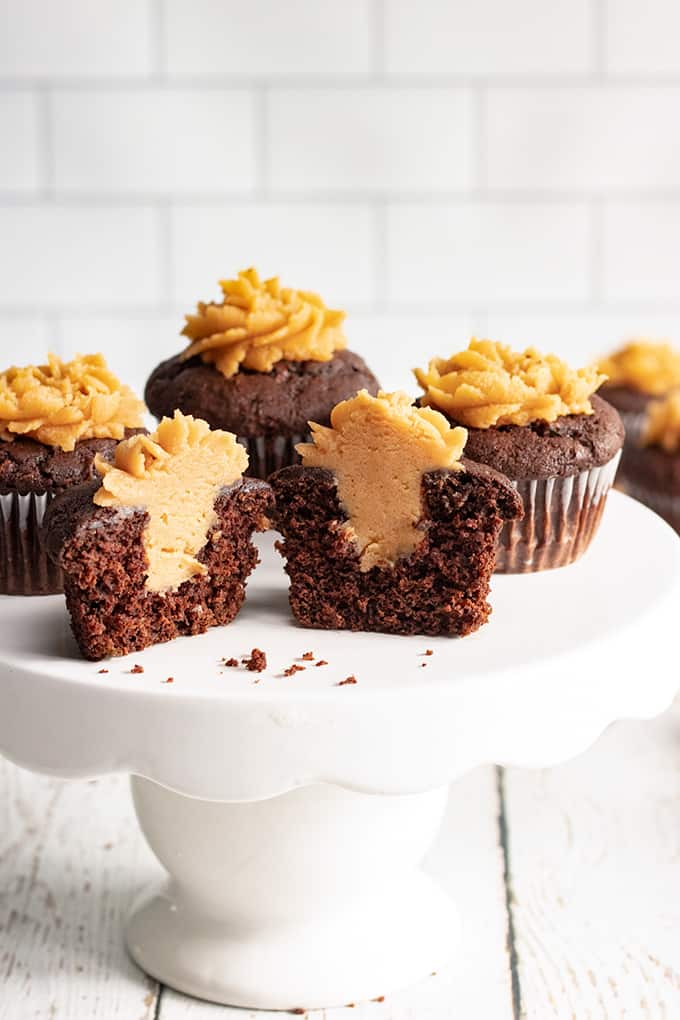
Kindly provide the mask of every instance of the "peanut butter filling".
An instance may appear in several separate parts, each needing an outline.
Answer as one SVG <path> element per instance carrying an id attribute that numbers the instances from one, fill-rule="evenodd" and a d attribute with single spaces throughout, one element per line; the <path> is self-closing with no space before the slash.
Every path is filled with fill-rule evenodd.
<path id="1" fill-rule="evenodd" d="M 680 449 L 680 391 L 675 391 L 663 400 L 655 401 L 650 404 L 647 414 L 646 421 L 641 437 L 641 445 L 646 446 L 657 446 L 669 453 L 677 453 Z"/>
<path id="2" fill-rule="evenodd" d="M 198 354 L 205 362 L 213 364 L 226 377 L 232 376 L 240 367 L 268 373 L 275 363 L 283 359 L 298 361 L 329 361 L 336 350 L 346 348 L 346 339 L 342 328 L 345 312 L 327 308 L 318 294 L 281 287 L 278 277 L 262 281 L 253 268 L 239 272 L 237 279 L 220 281 L 224 297 L 222 304 L 199 302 L 195 315 L 187 315 L 183 334 L 192 341 L 182 355 L 183 361 Z"/>
<path id="3" fill-rule="evenodd" d="M 123 385 L 109 369 L 101 353 L 76 357 L 67 363 L 50 354 L 47 365 L 38 366 L 12 367 L 0 374 L 0 438 L 7 442 L 20 435 L 70 453 L 79 440 L 96 438 L 123 439 L 126 429 L 141 428 L 145 406 L 128 387 Z"/>
<path id="4" fill-rule="evenodd" d="M 410 555 L 426 535 L 419 525 L 422 517 L 421 484 L 423 474 L 439 469 L 458 470 L 467 435 L 465 428 L 452 428 L 444 416 L 429 408 L 417 408 L 405 392 L 380 393 L 375 398 L 362 389 L 354 398 L 340 403 L 332 411 L 330 428 L 310 422 L 313 442 L 297 445 L 305 467 L 324 467 L 335 474 L 339 499 L 349 518 L 342 528 L 359 551 L 361 571 L 392 565 L 400 558 Z"/>
<path id="5" fill-rule="evenodd" d="M 680 385 L 680 352 L 666 342 L 656 342 L 642 338 L 633 340 L 598 363 L 597 369 L 608 377 L 608 382 L 612 385 L 628 387 L 645 394 L 660 396 Z"/>
<path id="6" fill-rule="evenodd" d="M 467 349 L 447 359 L 437 358 L 431 360 L 426 370 L 415 369 L 414 373 L 424 392 L 422 402 L 444 412 L 455 420 L 469 427 L 482 428 L 499 425 L 524 425 L 540 420 L 551 422 L 563 415 L 592 413 L 590 397 L 606 378 L 592 366 L 573 371 L 564 361 L 553 355 L 544 355 L 532 347 L 518 353 L 508 346 L 488 340 L 472 338 Z"/>
<path id="7" fill-rule="evenodd" d="M 92 499 L 98 506 L 142 508 L 149 514 L 149 520 L 144 532 L 144 545 L 148 560 L 147 590 L 154 592 L 173 590 L 193 576 L 206 574 L 206 567 L 195 557 L 205 545 L 210 530 L 218 521 L 214 505 L 220 490 L 239 479 L 248 464 L 248 456 L 233 434 L 217 430 L 211 431 L 207 423 L 176 411 L 173 418 L 164 418 L 154 434 L 136 436 L 119 444 L 116 449 L 114 465 L 96 457 L 95 465 L 102 478 L 102 484 Z"/>

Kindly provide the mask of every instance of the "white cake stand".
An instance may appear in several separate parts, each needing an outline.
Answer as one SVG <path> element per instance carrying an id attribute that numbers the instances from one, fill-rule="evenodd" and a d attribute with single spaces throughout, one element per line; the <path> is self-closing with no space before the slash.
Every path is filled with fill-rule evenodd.
<path id="1" fill-rule="evenodd" d="M 129 949 L 142 968 L 173 987 L 216 1002 L 267 1008 L 319 1007 L 355 1002 L 386 993 L 444 966 L 456 951 L 455 907 L 417 867 L 438 831 L 449 782 L 482 762 L 545 767 L 583 751 L 615 718 L 653 716 L 669 705 L 680 680 L 669 664 L 675 657 L 680 585 L 680 542 L 670 528 L 641 505 L 613 492 L 599 536 L 583 561 L 562 570 L 527 576 L 502 576 L 494 579 L 492 622 L 464 641 L 302 630 L 288 616 L 285 576 L 268 537 L 244 609 L 233 625 L 99 665 L 78 658 L 61 597 L 0 600 L 0 751 L 25 767 L 70 778 L 130 772 L 139 821 L 149 843 L 171 876 L 163 889 L 146 896 L 132 916 L 127 933 Z M 220 665 L 223 658 L 246 656 L 254 646 L 266 651 L 270 667 L 260 675 Z M 329 665 L 300 660 L 308 650 Z M 291 676 L 281 675 L 293 663 L 307 667 Z M 352 674 L 357 684 L 336 685 Z"/>

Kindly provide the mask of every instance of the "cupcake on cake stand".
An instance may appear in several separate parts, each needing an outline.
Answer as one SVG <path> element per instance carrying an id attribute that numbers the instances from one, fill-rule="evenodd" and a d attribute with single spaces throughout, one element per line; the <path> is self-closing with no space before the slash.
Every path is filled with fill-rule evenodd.
<path id="1" fill-rule="evenodd" d="M 669 527 L 642 506 L 614 492 L 599 535 L 585 558 L 564 570 L 493 579 L 491 623 L 464 640 L 305 630 L 294 625 L 287 609 L 287 582 L 269 536 L 261 539 L 262 563 L 252 578 L 245 607 L 232 625 L 103 663 L 83 662 L 73 642 L 62 598 L 0 599 L 0 752 L 25 767 L 69 778 L 128 771 L 140 825 L 170 877 L 161 889 L 148 891 L 134 912 L 126 932 L 130 951 L 142 968 L 173 987 L 215 1002 L 266 1008 L 322 1007 L 369 999 L 422 978 L 460 954 L 455 905 L 418 869 L 442 819 L 448 783 L 483 762 L 540 768 L 582 752 L 614 719 L 652 716 L 666 709 L 680 681 L 668 667 L 680 598 L 680 543 Z M 265 651 L 269 665 L 262 673 L 224 666 L 225 658 L 247 659 L 254 647 Z"/>

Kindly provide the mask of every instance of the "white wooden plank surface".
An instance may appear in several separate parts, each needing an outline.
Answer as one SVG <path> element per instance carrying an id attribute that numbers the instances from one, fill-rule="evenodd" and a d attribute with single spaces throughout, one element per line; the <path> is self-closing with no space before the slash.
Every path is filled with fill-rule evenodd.
<path id="1" fill-rule="evenodd" d="M 585 756 L 558 768 L 541 772 L 510 771 L 505 774 L 504 821 L 507 832 L 519 1015 L 534 1020 L 627 1020 L 680 1017 L 680 704 L 669 715 L 650 723 L 619 723 Z M 116 1020 L 265 1020 L 269 1015 L 206 1005 L 163 988 L 159 1001 L 156 987 L 128 961 L 121 938 L 124 921 L 137 890 L 157 875 L 159 870 L 138 834 L 123 777 L 71 785 L 38 778 L 0 761 L 0 1020 Z M 511 979 L 507 953 L 503 857 L 498 844 L 498 805 L 495 770 L 479 770 L 454 785 L 443 834 L 429 859 L 428 866 L 457 898 L 466 921 L 460 965 L 382 1003 L 316 1014 L 320 1020 L 509 1020 L 513 1017 Z"/>
<path id="2" fill-rule="evenodd" d="M 617 724 L 585 755 L 561 767 L 540 772 L 510 771 L 505 774 L 505 809 L 510 822 L 509 855 L 513 920 L 523 1016 L 544 1019 L 680 1018 L 680 702 L 672 711 L 652 723 L 630 722 Z"/>
<path id="3" fill-rule="evenodd" d="M 0 1020 L 117 1020 L 153 1020 L 155 1013 L 158 988 L 127 959 L 120 934 L 137 890 L 160 871 L 138 832 L 129 798 L 127 778 L 118 776 L 94 783 L 64 783 L 35 776 L 0 760 Z"/>

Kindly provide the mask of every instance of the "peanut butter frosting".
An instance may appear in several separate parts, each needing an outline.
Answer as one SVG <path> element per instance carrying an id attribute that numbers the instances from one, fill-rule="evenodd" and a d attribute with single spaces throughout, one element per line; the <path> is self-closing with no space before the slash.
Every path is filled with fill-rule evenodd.
<path id="1" fill-rule="evenodd" d="M 332 412 L 330 428 L 310 422 L 313 442 L 297 445 L 305 467 L 324 467 L 335 474 L 339 499 L 349 518 L 341 527 L 359 551 L 361 571 L 367 571 L 376 566 L 391 566 L 400 557 L 408 556 L 424 538 L 424 532 L 419 526 L 422 517 L 421 482 L 423 474 L 439 469 L 458 470 L 467 435 L 465 428 L 452 428 L 444 416 L 429 408 L 417 408 L 405 392 L 379 393 L 377 397 L 370 396 L 367 390 L 361 390 L 354 398 L 338 403 Z"/>
<path id="2" fill-rule="evenodd" d="M 173 590 L 192 577 L 206 573 L 206 568 L 196 557 L 206 543 L 208 533 L 218 520 L 214 505 L 220 490 L 238 480 L 248 465 L 248 455 L 233 434 L 217 430 L 212 431 L 206 422 L 176 411 L 173 418 L 164 418 L 153 435 L 136 435 L 117 446 L 113 465 L 97 457 L 94 465 L 102 477 L 102 484 L 93 497 L 95 505 L 106 507 L 144 508 L 150 517 L 144 533 L 144 543 L 149 565 L 145 588 L 153 592 Z"/>
<path id="3" fill-rule="evenodd" d="M 641 437 L 642 446 L 657 446 L 669 453 L 677 453 L 680 449 L 680 389 L 670 394 L 664 399 L 652 402 L 649 407 L 644 428 Z"/>
<path id="4" fill-rule="evenodd" d="M 123 385 L 110 370 L 102 354 L 76 355 L 70 362 L 64 362 L 55 355 L 48 355 L 48 364 L 39 366 L 11 367 L 0 374 L 0 439 L 10 441 L 17 436 L 27 437 L 69 453 L 80 440 L 96 438 L 123 439 L 126 430 L 142 427 L 145 406 L 128 387 Z"/>
<path id="5" fill-rule="evenodd" d="M 219 304 L 198 302 L 196 314 L 186 316 L 186 325 L 182 332 L 192 341 L 182 355 L 183 361 L 198 354 L 205 362 L 213 364 L 226 378 L 234 375 L 240 367 L 261 372 L 269 372 L 275 363 L 283 359 L 298 361 L 329 361 L 335 351 L 346 348 L 346 340 L 342 327 L 345 316 L 343 311 L 329 309 L 317 294 L 281 286 L 278 277 L 262 281 L 254 268 L 239 272 L 236 279 L 219 281 L 225 299 Z"/>
<path id="6" fill-rule="evenodd" d="M 609 385 L 628 387 L 643 393 L 659 397 L 680 385 L 680 352 L 666 342 L 657 342 L 642 338 L 631 341 L 598 363 L 598 370 L 607 375 Z"/>
<path id="7" fill-rule="evenodd" d="M 467 349 L 447 359 L 433 358 L 426 370 L 415 369 L 414 373 L 424 392 L 422 402 L 438 409 L 464 425 L 481 429 L 501 425 L 526 425 L 539 420 L 551 422 L 563 415 L 593 414 L 590 397 L 606 378 L 594 366 L 574 370 L 555 355 L 544 355 L 531 346 L 521 353 L 494 341 L 472 338 Z"/>

